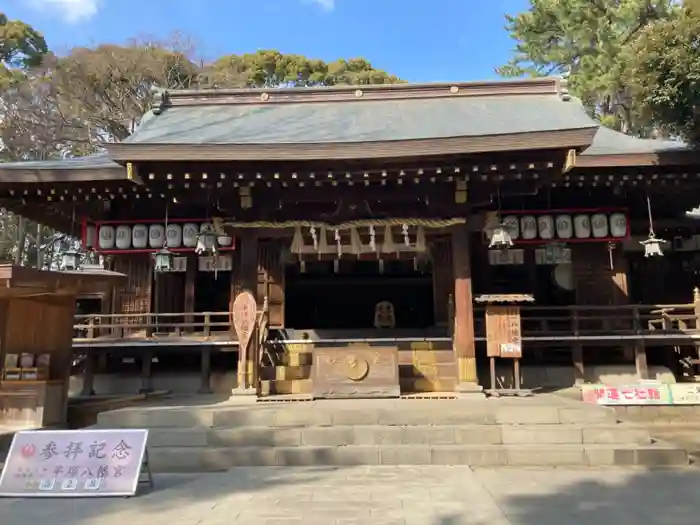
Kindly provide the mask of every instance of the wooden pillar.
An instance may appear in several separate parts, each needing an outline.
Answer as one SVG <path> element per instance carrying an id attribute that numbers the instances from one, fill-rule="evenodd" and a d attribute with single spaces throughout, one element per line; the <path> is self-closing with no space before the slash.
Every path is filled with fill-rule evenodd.
<path id="1" fill-rule="evenodd" d="M 152 351 L 148 349 L 142 351 L 141 358 L 141 387 L 139 390 L 139 394 L 149 393 L 153 391 L 152 382 Z"/>
<path id="2" fill-rule="evenodd" d="M 82 380 L 82 388 L 80 394 L 81 397 L 89 397 L 95 395 L 94 387 L 97 358 L 94 351 L 88 349 L 85 358 L 84 368 Z"/>
<path id="3" fill-rule="evenodd" d="M 201 361 L 200 378 L 201 380 L 199 392 L 201 394 L 211 394 L 212 392 L 210 383 L 211 377 L 211 347 L 204 345 L 201 350 Z"/>
<path id="4" fill-rule="evenodd" d="M 478 384 L 475 348 L 475 342 L 470 254 L 469 232 L 466 223 L 452 227 L 452 257 L 454 281 L 454 301 L 453 346 L 458 368 L 458 383 L 457 388 L 458 392 L 473 393 L 481 392 L 482 388 Z"/>
<path id="5" fill-rule="evenodd" d="M 198 331 L 190 326 L 195 322 L 202 322 L 201 318 L 195 320 L 193 315 L 195 307 L 195 284 L 198 267 L 197 269 L 198 260 L 196 254 L 188 254 L 187 258 L 185 279 L 184 302 L 185 322 L 188 325 L 185 329 L 186 332 Z"/>

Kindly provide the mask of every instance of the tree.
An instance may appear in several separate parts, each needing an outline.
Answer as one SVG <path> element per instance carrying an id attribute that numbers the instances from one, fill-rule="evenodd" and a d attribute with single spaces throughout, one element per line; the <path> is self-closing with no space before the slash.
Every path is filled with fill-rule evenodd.
<path id="1" fill-rule="evenodd" d="M 644 133 L 645 125 L 624 82 L 626 66 L 622 58 L 648 24 L 673 17 L 678 9 L 676 0 L 530 0 L 530 10 L 515 16 L 506 15 L 506 28 L 516 42 L 515 55 L 509 63 L 496 70 L 503 76 L 539 76 L 569 74 L 569 88 L 573 95 L 580 97 L 589 112 L 608 126 L 630 133 Z"/>
<path id="2" fill-rule="evenodd" d="M 262 50 L 255 53 L 224 56 L 215 61 L 204 69 L 201 83 L 209 87 L 308 87 L 347 84 L 385 84 L 401 82 L 398 78 L 384 71 L 375 69 L 369 62 L 364 59 L 338 60 L 329 64 L 321 60 L 308 58 L 301 55 L 291 54 L 283 54 L 275 50 Z"/>
<path id="3" fill-rule="evenodd" d="M 646 27 L 626 57 L 629 66 L 627 77 L 636 101 L 646 112 L 651 121 L 668 135 L 681 137 L 693 144 L 700 147 L 700 10 L 688 7 L 675 18 L 658 22 Z"/>
<path id="4" fill-rule="evenodd" d="M 40 65 L 48 50 L 44 37 L 37 31 L 30 26 L 18 20 L 9 20 L 5 14 L 0 11 L 0 89 L 20 78 L 23 70 Z"/>
<path id="5" fill-rule="evenodd" d="M 182 51 L 153 42 L 134 42 L 126 46 L 102 45 L 95 48 L 77 48 L 48 66 L 52 97 L 62 119 L 68 123 L 75 120 L 81 122 L 94 144 L 107 140 L 122 140 L 130 135 L 138 124 L 141 117 L 150 108 L 153 97 L 152 88 L 156 86 L 163 88 L 178 89 L 193 87 L 199 81 L 199 68 Z"/>

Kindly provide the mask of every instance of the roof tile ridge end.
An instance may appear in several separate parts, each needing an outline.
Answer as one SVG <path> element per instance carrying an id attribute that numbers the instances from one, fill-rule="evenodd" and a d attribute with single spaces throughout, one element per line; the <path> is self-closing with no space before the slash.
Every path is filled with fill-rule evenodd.
<path id="1" fill-rule="evenodd" d="M 573 100 L 569 90 L 569 80 L 570 72 L 565 72 L 555 79 L 557 93 L 561 100 L 567 102 Z"/>
<path id="2" fill-rule="evenodd" d="M 152 106 L 151 110 L 154 115 L 160 115 L 169 104 L 169 93 L 167 89 L 158 87 L 154 85 L 151 89 L 153 96 Z"/>

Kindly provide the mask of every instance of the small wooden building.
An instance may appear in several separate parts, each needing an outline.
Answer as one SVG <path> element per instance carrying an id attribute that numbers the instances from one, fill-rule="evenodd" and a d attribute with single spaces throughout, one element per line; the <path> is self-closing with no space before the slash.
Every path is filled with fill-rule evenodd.
<path id="1" fill-rule="evenodd" d="M 535 364 L 564 357 L 571 367 L 572 338 L 584 334 L 634 333 L 632 304 L 688 303 L 700 267 L 698 225 L 682 214 L 693 206 L 700 181 L 700 156 L 677 142 L 636 139 L 599 126 L 569 94 L 562 78 L 490 82 L 286 89 L 163 91 L 134 134 L 121 143 L 106 144 L 106 152 L 79 159 L 0 165 L 0 201 L 13 211 L 82 237 L 84 247 L 105 256 L 110 269 L 127 275 L 126 286 L 102 302 L 101 311 L 81 319 L 79 345 L 103 351 L 139 342 L 137 352 L 149 366 L 154 353 L 196 348 L 208 363 L 210 349 L 235 349 L 229 314 L 234 297 L 242 290 L 252 291 L 260 305 L 267 299 L 268 330 L 262 352 L 267 392 L 310 391 L 307 354 L 314 345 L 396 345 L 399 350 L 401 391 L 472 389 L 488 376 L 477 371 L 485 361 L 483 309 L 472 302 L 478 294 L 530 294 L 535 305 L 523 307 L 523 356 Z M 618 339 L 592 347 L 586 359 L 634 362 L 627 344 Z M 651 218 L 656 235 L 667 240 L 665 257 L 645 258 L 641 242 L 647 238 Z M 165 246 L 174 256 L 171 272 L 154 273 L 154 253 Z M 573 308 L 610 309 L 597 320 L 573 312 Z M 493 234 L 505 230 L 513 246 L 493 245 Z M 572 317 L 587 317 L 574 326 Z"/>
<path id="2" fill-rule="evenodd" d="M 68 383 L 73 359 L 72 342 L 76 299 L 78 295 L 113 288 L 125 276 L 111 272 L 53 272 L 0 264 L 0 426 L 12 428 L 28 427 L 33 428 L 65 424 L 68 394 Z"/>

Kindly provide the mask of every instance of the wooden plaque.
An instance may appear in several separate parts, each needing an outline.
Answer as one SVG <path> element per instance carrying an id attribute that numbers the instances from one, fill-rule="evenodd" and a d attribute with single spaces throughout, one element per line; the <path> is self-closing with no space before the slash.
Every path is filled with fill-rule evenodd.
<path id="1" fill-rule="evenodd" d="M 313 349 L 312 382 L 313 398 L 367 398 L 400 397 L 398 354 L 398 347 L 351 347 L 322 347 Z"/>
<path id="2" fill-rule="evenodd" d="M 232 309 L 233 324 L 238 340 L 240 349 L 244 351 L 248 348 L 249 343 L 255 328 L 257 312 L 257 302 L 251 293 L 246 291 L 237 295 L 234 301 Z"/>
<path id="3" fill-rule="evenodd" d="M 490 357 L 517 358 L 522 358 L 522 346 L 520 315 L 520 308 L 517 306 L 498 306 L 488 305 L 486 311 L 486 320 L 487 354 Z"/>

